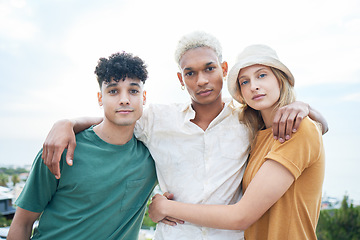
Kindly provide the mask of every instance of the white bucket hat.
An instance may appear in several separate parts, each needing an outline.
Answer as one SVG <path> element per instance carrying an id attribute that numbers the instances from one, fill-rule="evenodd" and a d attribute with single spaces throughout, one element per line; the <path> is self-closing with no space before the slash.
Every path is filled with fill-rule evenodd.
<path id="1" fill-rule="evenodd" d="M 232 97 L 237 101 L 241 103 L 241 98 L 240 91 L 238 83 L 238 75 L 241 69 L 252 65 L 259 64 L 271 67 L 278 69 L 282 71 L 287 75 L 290 85 L 294 87 L 294 78 L 292 74 L 288 68 L 280 61 L 275 51 L 271 48 L 265 45 L 250 45 L 243 50 L 238 56 L 235 65 L 231 69 L 228 76 L 228 90 Z"/>

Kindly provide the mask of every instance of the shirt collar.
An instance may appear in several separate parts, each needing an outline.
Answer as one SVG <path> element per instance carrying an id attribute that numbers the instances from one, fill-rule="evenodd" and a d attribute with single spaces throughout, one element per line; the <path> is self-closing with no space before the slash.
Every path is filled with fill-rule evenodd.
<path id="1" fill-rule="evenodd" d="M 234 104 L 233 99 L 229 98 L 228 98 L 223 99 L 223 100 L 225 104 L 224 107 L 217 117 L 211 122 L 208 128 L 220 122 L 230 114 L 232 114 L 232 112 L 236 110 L 236 108 Z M 190 122 L 190 120 L 195 118 L 195 112 L 191 106 L 191 102 L 186 102 L 188 103 L 184 103 L 182 107 L 181 106 L 180 111 L 184 113 L 185 117 L 184 118 L 184 122 L 185 124 L 189 122 Z"/>

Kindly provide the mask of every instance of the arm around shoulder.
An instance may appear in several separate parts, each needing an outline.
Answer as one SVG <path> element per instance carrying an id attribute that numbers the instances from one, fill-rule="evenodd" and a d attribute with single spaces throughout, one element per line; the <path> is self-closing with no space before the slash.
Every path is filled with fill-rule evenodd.
<path id="1" fill-rule="evenodd" d="M 41 213 L 32 212 L 18 207 L 16 211 L 15 215 L 10 227 L 7 239 L 10 240 L 19 240 L 30 239 L 32 232 L 33 225 L 35 221 L 40 215 Z"/>
<path id="2" fill-rule="evenodd" d="M 329 128 L 328 129 L 328 124 L 325 118 L 316 110 L 309 106 L 309 117 L 313 120 L 320 124 L 321 126 L 322 133 L 323 135 L 328 132 Z"/>
<path id="3" fill-rule="evenodd" d="M 43 152 L 42 157 L 45 163 L 48 167 L 51 172 L 57 177 L 55 178 L 60 178 L 60 173 L 59 162 L 62 154 L 65 148 L 68 149 L 66 157 L 67 164 L 71 166 L 72 164 L 74 152 L 76 146 L 75 133 L 82 131 L 94 124 L 96 124 L 102 121 L 102 118 L 80 118 L 72 120 L 64 119 L 66 120 L 61 120 L 55 123 L 49 133 L 43 145 Z"/>

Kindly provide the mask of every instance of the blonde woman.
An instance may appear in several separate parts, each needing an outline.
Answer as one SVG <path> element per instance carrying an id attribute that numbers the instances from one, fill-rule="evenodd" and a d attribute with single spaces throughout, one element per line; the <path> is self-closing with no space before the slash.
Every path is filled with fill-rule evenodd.
<path id="1" fill-rule="evenodd" d="M 282 144 L 274 139 L 271 128 L 276 110 L 281 107 L 295 101 L 294 86 L 294 78 L 289 69 L 279 60 L 275 51 L 266 45 L 253 45 L 246 48 L 239 56 L 237 62 L 229 73 L 228 87 L 232 97 L 243 105 L 243 111 L 240 117 L 253 130 L 252 137 L 253 141 L 249 161 L 243 179 L 243 186 L 244 194 L 241 200 L 233 205 L 199 205 L 183 203 L 172 201 L 160 195 L 155 196 L 150 207 L 150 216 L 155 221 L 160 221 L 167 216 L 209 227 L 225 229 L 238 229 L 245 230 L 245 239 L 316 239 L 316 227 L 319 215 L 324 174 L 325 160 L 321 132 L 318 126 L 308 118 L 304 119 L 296 133 L 289 140 Z"/>

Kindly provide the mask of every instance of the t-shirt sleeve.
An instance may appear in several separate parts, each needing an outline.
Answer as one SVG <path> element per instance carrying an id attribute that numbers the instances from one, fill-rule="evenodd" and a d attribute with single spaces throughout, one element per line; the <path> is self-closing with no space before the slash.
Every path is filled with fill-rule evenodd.
<path id="1" fill-rule="evenodd" d="M 141 118 L 137 121 L 135 126 L 134 133 L 136 138 L 141 141 L 146 145 L 149 141 L 150 136 L 151 136 L 150 132 L 152 127 L 152 123 L 154 120 L 153 115 L 154 107 L 151 103 L 148 107 L 144 108 L 144 110 Z"/>
<path id="2" fill-rule="evenodd" d="M 288 169 L 293 175 L 297 179 L 306 168 L 310 166 L 319 159 L 319 155 L 321 151 L 322 137 L 320 132 L 317 126 L 309 118 L 305 118 L 300 125 L 299 129 L 296 133 L 292 135 L 291 139 L 282 144 L 277 141 L 272 148 L 270 152 L 266 155 L 265 159 L 270 159 L 278 162 Z"/>
<path id="3" fill-rule="evenodd" d="M 42 157 L 42 149 L 37 155 L 33 163 L 29 176 L 23 189 L 21 193 L 16 201 L 16 205 L 26 210 L 34 212 L 42 212 L 50 201 L 55 193 L 58 185 L 58 181 L 48 168 L 43 162 Z"/>

